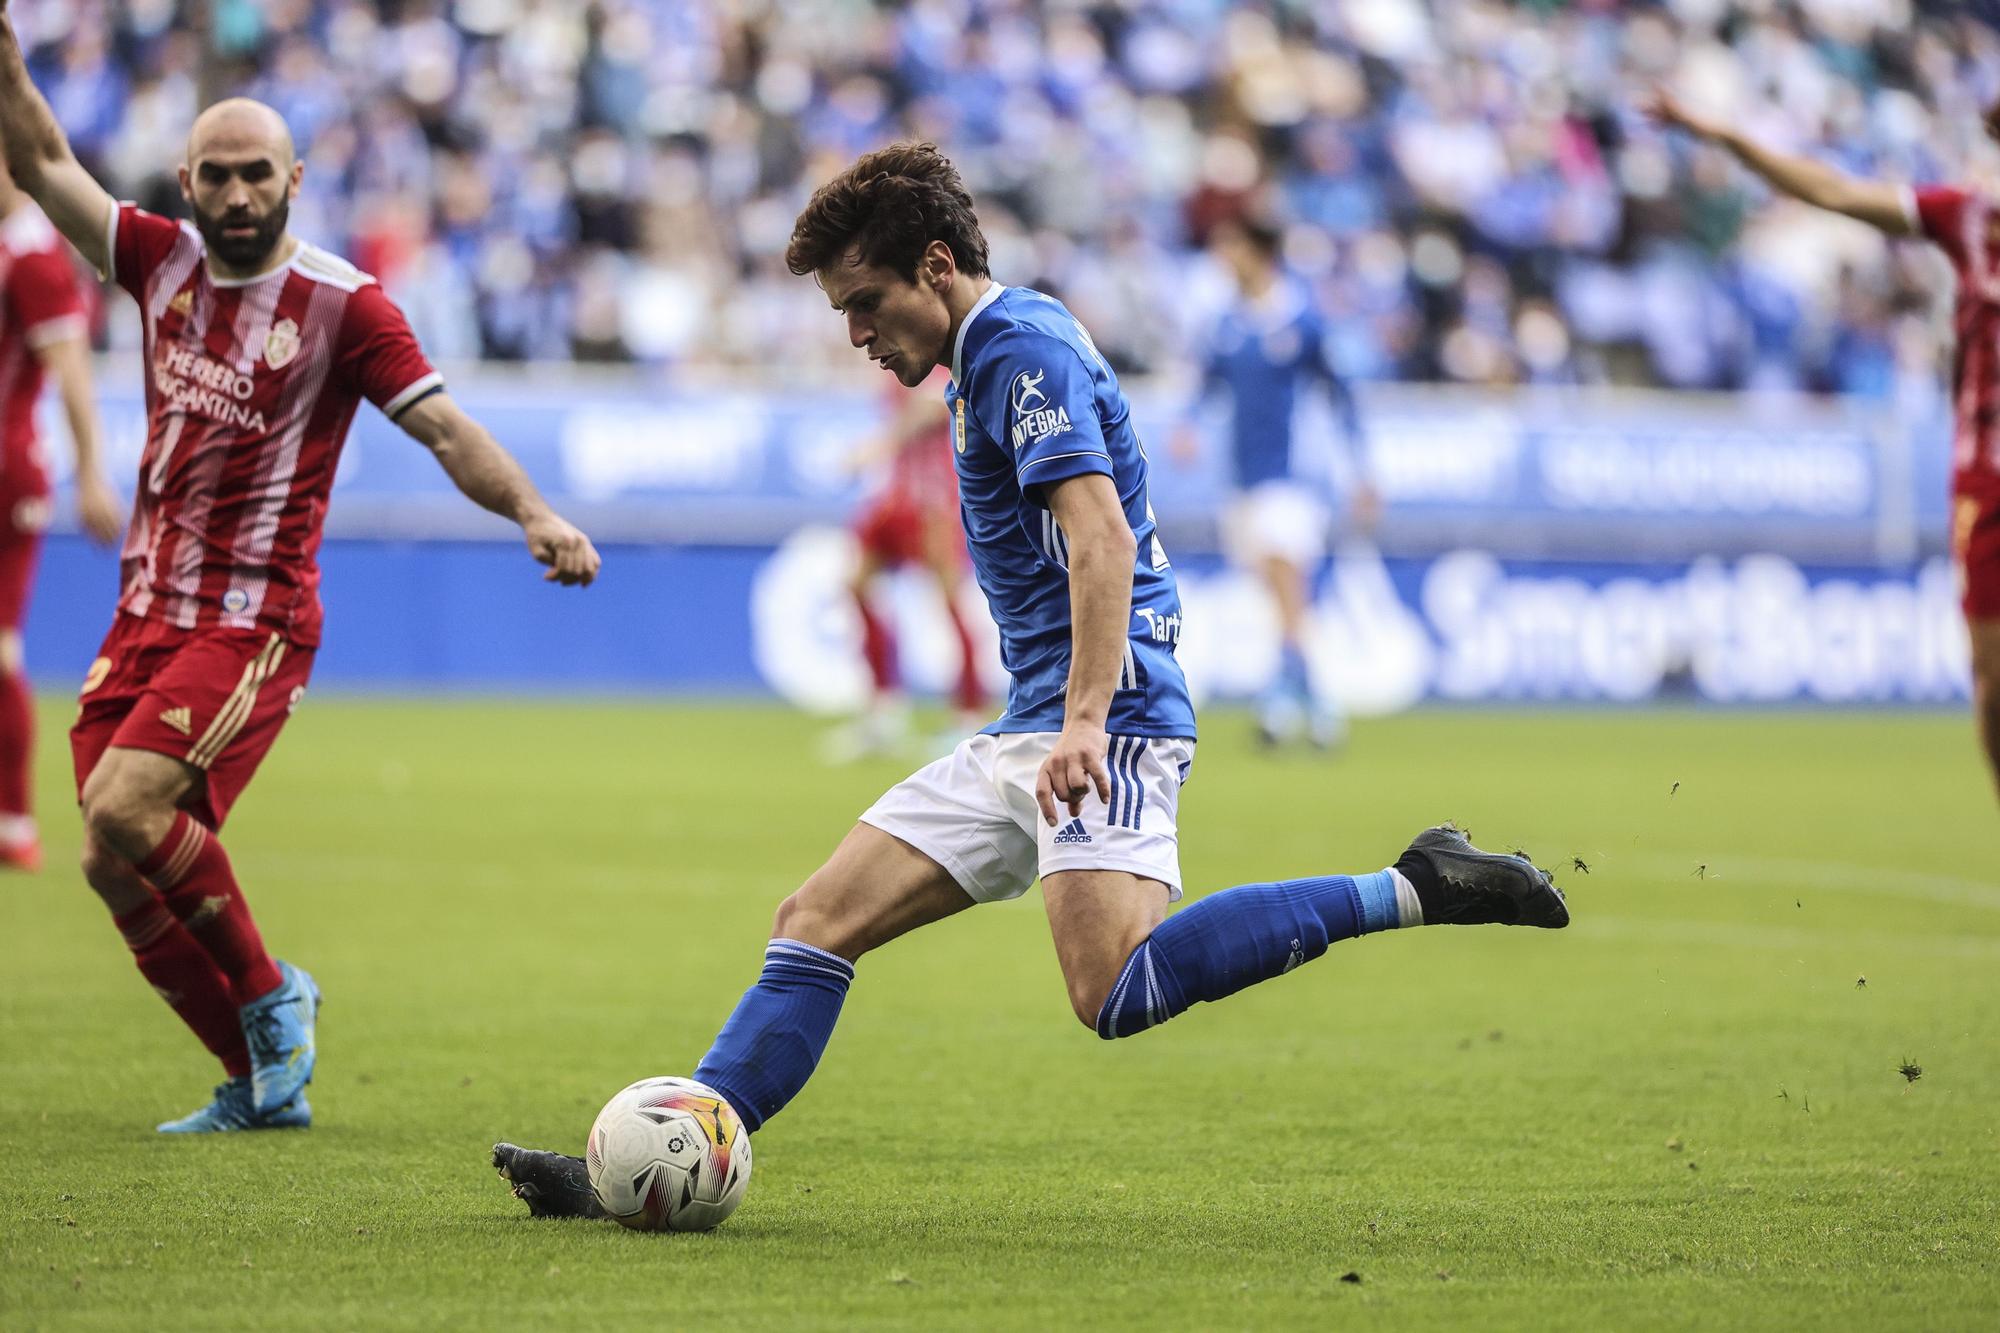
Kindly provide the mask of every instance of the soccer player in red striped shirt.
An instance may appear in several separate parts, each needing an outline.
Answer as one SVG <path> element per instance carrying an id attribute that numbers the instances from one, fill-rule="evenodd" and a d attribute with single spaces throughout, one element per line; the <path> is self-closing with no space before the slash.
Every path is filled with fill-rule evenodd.
<path id="1" fill-rule="evenodd" d="M 1772 152 L 1730 125 L 1691 112 L 1669 93 L 1657 91 L 1648 108 L 1655 119 L 1721 146 L 1778 190 L 1817 207 L 1855 218 L 1893 236 L 1922 236 L 1940 247 L 1951 261 L 1957 278 L 1951 547 L 1960 577 L 1962 604 L 1970 635 L 1976 723 L 1996 782 L 2000 784 L 2000 202 L 1961 186 L 1906 187 L 1852 178 L 1812 159 Z M 1998 102 L 1984 118 L 1988 135 L 2000 141 L 2000 106 Z"/>
<path id="2" fill-rule="evenodd" d="M 10 172 L 79 251 L 141 305 L 149 424 L 115 622 L 86 678 L 72 744 L 86 833 L 84 875 L 110 909 L 144 976 L 222 1062 L 227 1075 L 212 1103 L 160 1130 L 194 1132 L 306 1125 L 311 1115 L 303 1091 L 314 1070 L 318 988 L 309 975 L 267 953 L 216 833 L 304 691 L 322 626 L 316 555 L 339 452 L 358 401 L 366 398 L 432 451 L 462 493 L 520 525 L 531 553 L 560 584 L 588 584 L 600 565 L 589 539 L 550 509 L 516 462 L 448 397 L 400 312 L 366 273 L 288 233 L 286 215 L 304 174 L 282 119 L 267 106 L 240 99 L 216 103 L 195 120 L 179 182 L 195 221 L 180 224 L 112 200 L 82 168 L 26 72 L 12 27 L 0 14 L 0 131 Z"/>
<path id="3" fill-rule="evenodd" d="M 871 677 L 871 700 L 857 726 L 834 746 L 836 758 L 848 759 L 889 750 L 902 742 L 906 720 L 896 638 L 891 622 L 872 597 L 885 573 L 911 566 L 922 566 L 935 580 L 958 647 L 959 669 L 953 697 L 961 728 L 976 731 L 985 699 L 970 627 L 956 601 L 966 567 L 965 538 L 959 514 L 950 420 L 941 400 L 941 386 L 948 377 L 940 371 L 934 383 L 913 390 L 894 384 L 885 400 L 891 421 L 883 436 L 863 451 L 866 463 L 885 459 L 889 467 L 883 485 L 866 501 L 853 526 L 860 556 L 849 588 L 862 626 L 863 655 Z"/>
<path id="4" fill-rule="evenodd" d="M 90 382 L 84 293 L 71 252 L 45 216 L 0 169 L 0 866 L 34 871 L 41 865 L 40 843 L 30 804 L 34 720 L 32 698 L 24 672 L 21 627 L 50 506 L 50 484 L 36 425 L 36 409 L 46 378 L 55 382 L 65 410 L 75 455 L 74 491 L 79 522 L 87 534 L 106 545 L 116 540 L 123 522 L 119 502 L 105 482 L 98 461 L 98 429 Z"/>

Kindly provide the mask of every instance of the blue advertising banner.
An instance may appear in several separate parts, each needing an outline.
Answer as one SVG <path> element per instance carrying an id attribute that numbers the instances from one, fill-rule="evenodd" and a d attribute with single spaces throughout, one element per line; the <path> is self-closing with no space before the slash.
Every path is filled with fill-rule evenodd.
<path id="1" fill-rule="evenodd" d="M 1943 545 L 1944 433 L 1934 418 L 1892 422 L 1862 404 L 1810 399 L 1379 387 L 1367 394 L 1365 440 L 1345 450 L 1326 419 L 1303 423 L 1300 463 L 1336 492 L 1364 467 L 1387 509 L 1368 545 L 1350 542 L 1324 571 L 1316 606 L 1312 671 L 1356 712 L 1387 711 L 1427 699 L 1637 701 L 1671 693 L 1725 702 L 1930 702 L 1966 696 L 1966 649 Z M 857 707 L 866 686 L 847 581 L 856 556 L 845 523 L 871 482 L 856 472 L 855 449 L 881 427 L 887 401 L 873 392 L 653 385 L 570 370 L 557 379 L 464 377 L 453 392 L 515 452 L 538 485 L 606 549 L 603 581 L 583 594 L 544 586 L 510 526 L 464 501 L 426 452 L 371 410 L 361 412 L 338 474 L 324 555 L 329 623 L 317 681 L 361 688 L 612 689 L 772 693 L 817 710 Z M 1227 493 L 1216 451 L 1155 450 L 1152 500 L 1181 578 L 1187 615 L 1180 653 L 1199 694 L 1222 699 L 1256 695 L 1278 669 L 1276 621 L 1260 588 L 1215 559 L 1215 517 Z M 115 562 L 57 521 L 29 622 L 29 668 L 48 685 L 80 678 L 110 618 Z M 956 646 L 926 578 L 891 581 L 908 679 L 942 693 Z M 145 422 L 137 394 L 110 360 L 102 368 L 110 471 L 122 483 L 136 475 Z M 1148 439 L 1166 439 L 1188 424 L 1172 386 L 1138 385 L 1134 404 Z M 968 619 L 984 631 L 989 684 L 1002 689 L 996 649 L 976 589 L 960 589 Z"/>
<path id="2" fill-rule="evenodd" d="M 1505 394 L 1382 385 L 1364 395 L 1365 440 L 1351 450 L 1321 412 L 1305 411 L 1298 445 L 1301 469 L 1337 492 L 1365 469 L 1386 505 L 1377 541 L 1392 554 L 1417 556 L 1475 544 L 1507 557 L 1650 560 L 1777 550 L 1822 563 L 1904 563 L 1941 543 L 1946 467 L 1943 423 L 1889 420 L 1879 408 L 1840 400 L 1539 390 Z M 840 522 L 871 482 L 855 468 L 856 449 L 882 427 L 887 401 L 873 391 L 644 384 L 626 375 L 498 378 L 490 370 L 451 382 L 453 394 L 500 437 L 549 497 L 604 539 L 772 546 L 805 522 Z M 427 454 L 375 412 L 359 412 L 337 479 L 328 531 L 343 536 L 483 538 L 505 532 L 463 502 Z M 1158 446 L 1181 431 L 1185 395 L 1168 385 L 1135 384 L 1132 394 L 1143 438 L 1155 443 L 1152 497 L 1164 534 L 1180 551 L 1212 551 L 1225 471 L 1214 446 L 1189 459 Z M 110 472 L 128 486 L 143 445 L 144 412 L 129 366 L 107 359 L 101 371 Z"/>
<path id="3" fill-rule="evenodd" d="M 1952 568 L 1940 558 L 1900 570 L 1809 566 L 1773 554 L 1672 563 L 1522 562 L 1467 548 L 1428 558 L 1383 558 L 1370 547 L 1348 546 L 1328 564 L 1313 609 L 1310 669 L 1358 714 L 1390 712 L 1424 701 L 1633 703 L 1667 696 L 1731 703 L 1951 703 L 1969 697 L 1967 646 Z M 323 550 L 328 621 L 314 686 L 365 689 L 769 693 L 818 712 L 858 708 L 867 689 L 857 619 L 846 587 L 856 552 L 845 529 L 808 525 L 776 547 L 608 545 L 603 579 L 585 591 L 547 586 L 518 543 L 334 539 Z M 1250 578 L 1205 555 L 1177 560 L 1186 614 L 1179 655 L 1201 699 L 1254 697 L 1275 677 L 1280 652 L 1275 611 Z M 51 539 L 27 627 L 28 666 L 40 685 L 65 690 L 80 681 L 111 618 L 117 577 L 113 558 L 72 535 Z M 891 579 L 882 599 L 898 626 L 903 673 L 916 693 L 946 693 L 956 647 L 933 584 L 916 573 Z M 993 630 L 970 583 L 957 593 L 977 636 L 992 694 L 1004 688 Z"/>

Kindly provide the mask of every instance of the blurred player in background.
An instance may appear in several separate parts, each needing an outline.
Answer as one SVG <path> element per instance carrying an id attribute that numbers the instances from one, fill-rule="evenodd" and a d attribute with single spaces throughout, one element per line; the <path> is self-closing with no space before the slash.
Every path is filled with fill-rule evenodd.
<path id="1" fill-rule="evenodd" d="M 814 195 L 793 229 L 787 267 L 820 283 L 855 347 L 910 388 L 948 364 L 955 459 L 973 569 L 995 618 L 1011 680 L 1004 716 L 884 794 L 776 915 L 761 975 L 730 1016 L 693 1077 L 720 1093 L 753 1134 L 802 1090 L 828 1042 L 861 955 L 968 907 L 1020 897 L 1038 880 L 1073 1014 L 1105 1040 L 1132 1036 L 1320 957 L 1333 941 L 1404 926 L 1493 923 L 1560 929 L 1570 920 L 1561 892 L 1523 856 L 1482 853 L 1453 828 L 1424 831 L 1390 868 L 1226 888 L 1169 917 L 1181 894 L 1177 800 L 1194 760 L 1196 719 L 1174 651 L 1182 617 L 1176 575 L 1155 531 L 1146 458 L 1115 375 L 1071 312 L 1044 293 L 999 285 L 987 271 L 988 247 L 957 169 L 929 143 L 902 143 L 865 155 Z M 537 1215 L 600 1215 L 581 1159 L 495 1144 L 493 1162 Z"/>
<path id="2" fill-rule="evenodd" d="M 1734 127 L 1688 110 L 1669 91 L 1655 91 L 1647 109 L 1654 118 L 1722 147 L 1775 188 L 1814 206 L 1854 218 L 1893 236 L 1922 236 L 1942 248 L 1958 277 L 1955 318 L 1956 351 L 1951 395 L 1954 406 L 1951 548 L 1961 581 L 1962 605 L 1970 636 L 1975 719 L 1996 784 L 2000 784 L 2000 210 L 1995 200 L 1967 187 L 1940 185 L 1915 188 L 1852 178 L 1812 159 L 1772 152 Z M 1988 136 L 2000 141 L 2000 103 L 1995 103 L 1984 117 Z"/>
<path id="3" fill-rule="evenodd" d="M 143 975 L 222 1063 L 227 1076 L 210 1104 L 158 1128 L 169 1133 L 303 1126 L 312 1118 L 303 1090 L 314 1073 L 318 987 L 306 972 L 269 956 L 216 832 L 305 691 L 322 624 L 316 557 L 339 451 L 363 396 L 431 450 L 462 493 L 520 524 L 530 551 L 561 584 L 589 583 L 600 563 L 588 539 L 549 508 L 513 458 L 451 401 L 397 308 L 366 273 L 288 233 L 287 218 L 304 173 L 283 120 L 267 106 L 238 98 L 213 105 L 195 119 L 178 179 L 194 222 L 175 222 L 114 201 L 83 169 L 28 73 L 0 0 L 0 135 L 11 175 L 87 260 L 135 297 L 143 315 L 148 430 L 115 621 L 86 678 L 71 744 L 85 828 L 84 875 L 109 908 Z"/>
<path id="4" fill-rule="evenodd" d="M 978 728 L 985 703 L 971 634 L 956 601 L 965 566 L 964 535 L 960 522 L 948 415 L 941 400 L 945 376 L 941 371 L 930 385 L 912 389 L 896 386 L 889 394 L 890 421 L 886 430 L 864 447 L 857 461 L 863 467 L 886 463 L 886 480 L 865 504 L 853 527 L 860 553 L 850 588 L 863 633 L 863 652 L 870 675 L 871 695 L 862 719 L 834 736 L 828 756 L 842 762 L 899 748 L 907 738 L 908 714 L 894 628 L 875 596 L 884 574 L 908 567 L 921 567 L 933 577 L 958 647 L 959 667 L 953 698 L 962 734 Z"/>
<path id="5" fill-rule="evenodd" d="M 55 382 L 74 449 L 74 489 L 79 524 L 87 535 L 104 545 L 116 541 L 122 526 L 122 508 L 101 473 L 98 424 L 91 389 L 85 295 L 70 249 L 38 207 L 0 169 L 0 866 L 34 871 L 42 864 L 39 838 L 31 807 L 34 708 L 23 660 L 22 624 L 50 505 L 50 483 L 37 431 L 37 404 L 46 378 Z"/>
<path id="6" fill-rule="evenodd" d="M 1261 219 L 1231 220 L 1216 224 L 1209 244 L 1238 287 L 1238 300 L 1223 312 L 1206 343 L 1200 391 L 1175 450 L 1184 463 L 1200 448 L 1197 420 L 1215 400 L 1227 396 L 1229 474 L 1233 491 L 1220 516 L 1225 557 L 1235 566 L 1256 576 L 1271 595 L 1281 631 L 1281 669 L 1259 704 L 1259 735 L 1268 744 L 1285 743 L 1305 734 L 1319 747 L 1332 747 L 1343 741 L 1347 727 L 1339 699 L 1309 665 L 1313 581 L 1327 554 L 1327 537 L 1334 518 L 1325 479 L 1307 476 L 1297 452 L 1297 416 L 1303 390 L 1320 385 L 1339 415 L 1352 466 L 1352 513 L 1364 530 L 1375 519 L 1378 502 L 1361 469 L 1361 427 L 1353 395 L 1332 364 L 1327 331 L 1304 286 L 1287 273 L 1281 259 L 1282 234 Z"/>

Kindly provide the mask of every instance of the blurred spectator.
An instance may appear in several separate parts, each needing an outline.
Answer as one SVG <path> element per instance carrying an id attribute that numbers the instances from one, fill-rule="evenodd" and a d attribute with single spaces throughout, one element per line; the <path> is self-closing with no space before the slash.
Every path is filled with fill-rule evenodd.
<path id="1" fill-rule="evenodd" d="M 1253 210 L 1289 219 L 1286 256 L 1331 322 L 1340 365 L 1352 376 L 1496 383 L 1623 382 L 1694 388 L 1789 387 L 1895 397 L 1942 355 L 1931 268 L 1862 234 L 1770 202 L 1722 157 L 1646 128 L 1630 103 L 1652 81 L 1670 80 L 1690 99 L 1857 170 L 1915 180 L 1977 172 L 1987 161 L 1978 112 L 2000 94 L 2000 35 L 1951 0 L 1369 0 L 917 0 L 894 6 L 847 0 L 13 0 L 34 73 L 85 161 L 120 195 L 174 207 L 171 166 L 198 103 L 237 90 L 268 100 L 289 119 L 309 171 L 296 225 L 382 276 L 441 354 L 776 367 L 793 376 L 857 367 L 815 294 L 778 263 L 792 216 L 816 183 L 860 150 L 908 134 L 939 139 L 977 192 L 1002 280 L 1038 283 L 1070 301 L 1122 369 L 1183 371 L 1222 286 L 1200 247 L 1212 225 Z"/>

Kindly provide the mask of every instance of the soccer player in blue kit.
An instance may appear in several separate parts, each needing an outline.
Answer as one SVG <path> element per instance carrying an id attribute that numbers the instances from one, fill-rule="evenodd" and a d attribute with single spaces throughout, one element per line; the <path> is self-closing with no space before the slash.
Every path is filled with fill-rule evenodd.
<path id="1" fill-rule="evenodd" d="M 761 973 L 692 1075 L 721 1094 L 753 1134 L 803 1089 L 828 1042 L 861 955 L 976 904 L 1018 898 L 1038 879 L 1075 1016 L 1105 1039 L 1131 1036 L 1322 955 L 1333 941 L 1404 926 L 1489 923 L 1560 928 L 1570 919 L 1562 893 L 1524 856 L 1483 853 L 1449 825 L 1424 831 L 1390 867 L 1359 875 L 1327 875 L 1226 888 L 1168 917 L 1181 892 L 1175 810 L 1195 752 L 1196 721 L 1174 652 L 1182 615 L 1174 574 L 1147 503 L 1148 464 L 1117 381 L 1078 322 L 1052 297 L 995 282 L 970 198 L 952 164 L 932 144 L 902 143 L 869 154 L 817 191 L 796 223 L 787 258 L 793 273 L 814 276 L 846 323 L 851 343 L 909 387 L 944 363 L 967 546 L 999 630 L 1011 685 L 1004 716 L 878 799 L 807 882 L 779 906 Z M 492 1161 L 535 1215 L 601 1215 L 581 1158 L 496 1144 Z"/>
<path id="2" fill-rule="evenodd" d="M 1362 526 L 1372 521 L 1378 498 L 1365 477 L 1360 458 L 1361 426 L 1353 395 L 1332 364 L 1326 327 L 1304 286 L 1287 273 L 1281 259 L 1282 233 L 1262 218 L 1218 222 L 1208 242 L 1238 287 L 1239 299 L 1222 312 L 1207 340 L 1200 389 L 1176 453 L 1187 459 L 1198 450 L 1197 418 L 1218 398 L 1228 399 L 1228 473 L 1234 490 L 1220 517 L 1226 559 L 1264 583 L 1277 613 L 1281 640 L 1280 670 L 1258 704 L 1259 735 L 1268 744 L 1284 743 L 1304 732 L 1317 747 L 1334 747 L 1344 739 L 1347 725 L 1338 700 L 1310 671 L 1307 655 L 1312 579 L 1325 557 L 1332 510 L 1322 484 L 1306 476 L 1295 451 L 1297 414 L 1303 390 L 1318 384 L 1338 414 L 1356 478 L 1349 507 Z"/>

